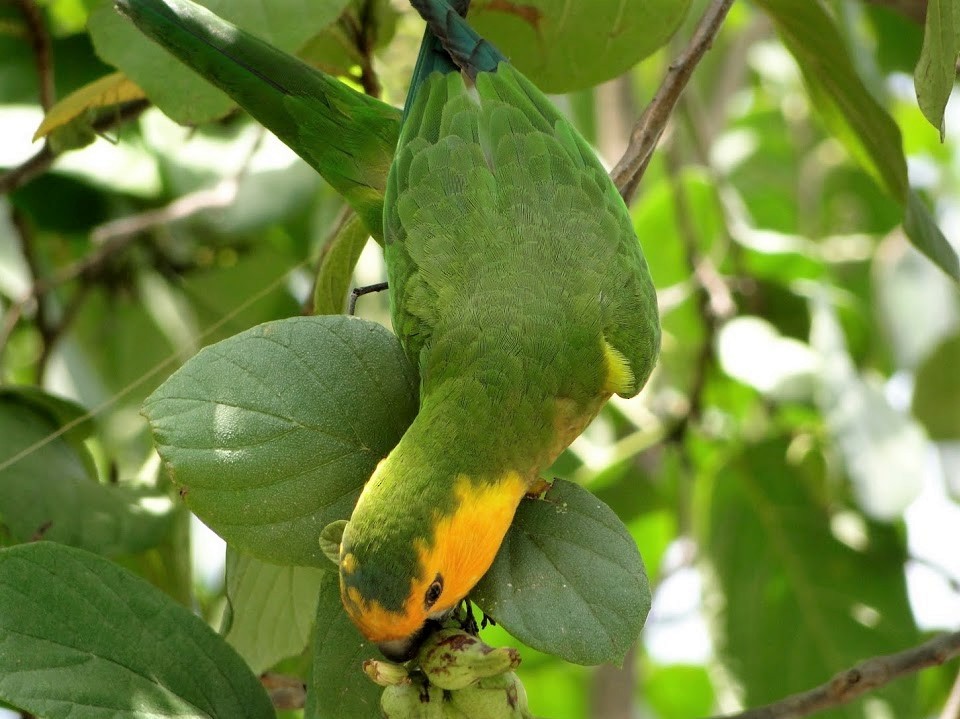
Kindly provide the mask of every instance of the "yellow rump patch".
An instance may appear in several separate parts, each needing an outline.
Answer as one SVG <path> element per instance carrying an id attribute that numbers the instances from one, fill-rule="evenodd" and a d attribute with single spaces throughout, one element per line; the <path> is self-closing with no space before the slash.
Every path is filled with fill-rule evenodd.
<path id="1" fill-rule="evenodd" d="M 635 378 L 631 370 L 629 362 L 621 352 L 604 340 L 604 355 L 607 367 L 607 371 L 603 389 L 605 393 L 624 395 L 630 395 L 634 392 Z"/>

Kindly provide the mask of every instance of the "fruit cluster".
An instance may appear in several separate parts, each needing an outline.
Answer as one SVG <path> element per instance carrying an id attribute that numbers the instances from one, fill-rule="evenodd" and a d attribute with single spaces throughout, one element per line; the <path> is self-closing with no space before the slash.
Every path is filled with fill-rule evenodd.
<path id="1" fill-rule="evenodd" d="M 385 688 L 381 698 L 381 708 L 386 719 L 529 719 L 525 690 L 513 670 L 520 664 L 520 656 L 514 648 L 491 648 L 475 636 L 460 629 L 449 628 L 436 632 L 426 641 L 415 659 L 406 666 L 371 659 L 364 664 L 364 670 L 371 679 Z"/>

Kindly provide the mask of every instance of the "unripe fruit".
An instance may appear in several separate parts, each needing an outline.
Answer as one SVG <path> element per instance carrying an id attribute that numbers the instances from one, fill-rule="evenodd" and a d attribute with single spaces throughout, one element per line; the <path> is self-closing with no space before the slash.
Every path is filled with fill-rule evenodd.
<path id="1" fill-rule="evenodd" d="M 389 686 L 383 692 L 380 703 L 382 712 L 385 719 L 445 719 L 445 703 L 443 690 L 427 685 L 416 683 L 408 683 Z"/>
<path id="2" fill-rule="evenodd" d="M 431 636 L 421 650 L 418 658 L 421 669 L 433 685 L 449 690 L 456 690 L 468 687 L 481 679 L 504 673 L 518 667 L 520 660 L 518 652 L 512 648 L 492 648 L 473 635 L 456 629 L 444 629 Z"/>
<path id="3" fill-rule="evenodd" d="M 407 670 L 404 666 L 385 661 L 368 659 L 363 664 L 363 670 L 368 677 L 377 684 L 384 687 L 410 683 L 410 678 Z"/>
<path id="4" fill-rule="evenodd" d="M 450 703 L 469 719 L 524 719 L 528 716 L 526 694 L 522 684 L 514 673 L 509 672 L 496 676 L 483 679 L 474 686 L 452 693 Z"/>

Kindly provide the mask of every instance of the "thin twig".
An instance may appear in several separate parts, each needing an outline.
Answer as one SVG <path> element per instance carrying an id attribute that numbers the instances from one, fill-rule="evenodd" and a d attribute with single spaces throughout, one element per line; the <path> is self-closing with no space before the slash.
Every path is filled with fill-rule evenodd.
<path id="1" fill-rule="evenodd" d="M 49 144 L 45 144 L 37 153 L 20 165 L 0 175 L 0 195 L 15 191 L 50 168 L 59 155 L 50 148 Z M 136 118 L 151 104 L 145 100 L 139 100 L 124 105 L 115 113 L 111 113 L 94 122 L 92 128 L 98 134 L 114 128 L 129 120 Z"/>
<path id="2" fill-rule="evenodd" d="M 941 635 L 920 645 L 896 654 L 875 657 L 864 661 L 836 675 L 828 682 L 808 691 L 793 695 L 769 705 L 713 719 L 793 719 L 810 715 L 818 711 L 843 705 L 867 692 L 886 685 L 898 678 L 931 666 L 940 665 L 960 654 L 960 632 Z"/>
<path id="3" fill-rule="evenodd" d="M 49 33 L 47 31 L 42 12 L 34 0 L 15 0 L 15 4 L 24 18 L 33 53 L 38 75 L 40 103 L 44 111 L 49 111 L 55 101 L 55 89 L 53 73 L 52 53 Z"/>
<path id="4" fill-rule="evenodd" d="M 376 33 L 373 23 L 375 23 L 374 2 L 367 2 L 361 10 L 360 27 L 357 37 L 357 45 L 362 58 L 361 67 L 361 83 L 366 93 L 379 99 L 382 91 L 382 86 L 373 64 L 373 56 Z"/>
<path id="5" fill-rule="evenodd" d="M 695 68 L 712 44 L 734 0 L 712 0 L 700 21 L 689 43 L 680 55 L 670 66 L 663 81 L 652 100 L 634 127 L 627 151 L 610 174 L 625 201 L 629 204 L 644 173 L 654 150 L 666 127 L 672 112 Z"/>
<path id="6" fill-rule="evenodd" d="M 16 231 L 21 247 L 21 252 L 29 270 L 32 284 L 31 297 L 36 301 L 36 326 L 39 332 L 41 341 L 41 348 L 40 355 L 36 364 L 36 377 L 38 385 L 42 382 L 45 367 L 49 358 L 52 346 L 55 342 L 58 332 L 56 325 L 51 315 L 50 306 L 46 293 L 36 291 L 37 285 L 40 281 L 42 274 L 33 231 L 23 213 L 15 208 L 11 208 L 11 221 Z"/>
<path id="7" fill-rule="evenodd" d="M 40 150 L 20 165 L 0 175 L 0 195 L 12 192 L 18 189 L 47 170 L 57 157 L 48 144 L 44 144 Z"/>

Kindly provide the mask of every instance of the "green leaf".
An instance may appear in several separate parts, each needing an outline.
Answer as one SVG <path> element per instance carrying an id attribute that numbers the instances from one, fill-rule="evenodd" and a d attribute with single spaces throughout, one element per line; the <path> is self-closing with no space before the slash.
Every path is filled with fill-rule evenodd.
<path id="1" fill-rule="evenodd" d="M 169 717 L 179 719 L 271 718 L 275 715 L 264 690 L 237 654 L 199 618 L 153 587 L 104 558 L 62 545 L 40 542 L 0 550 L 0 698 L 47 719 L 112 719 L 116 717 Z"/>
<path id="2" fill-rule="evenodd" d="M 784 43 L 796 59 L 816 107 L 830 127 L 858 160 L 864 163 L 897 201 L 904 202 L 907 190 L 907 171 L 902 149 L 900 132 L 896 124 L 865 87 L 857 73 L 839 30 L 820 0 L 758 0 L 758 4 L 770 14 Z"/>
<path id="3" fill-rule="evenodd" d="M 63 419 L 78 411 L 73 405 L 57 398 L 26 391 L 0 393 L 0 436 L 3 440 L 0 450 L 0 520 L 15 541 L 27 542 L 40 537 L 111 556 L 141 552 L 159 544 L 171 529 L 173 505 L 167 496 L 151 489 L 99 484 L 95 476 L 92 461 L 86 448 L 68 434 L 50 439 L 60 426 L 46 409 L 51 408 Z"/>
<path id="4" fill-rule="evenodd" d="M 416 414 L 418 383 L 397 339 L 382 326 L 349 316 L 297 317 L 264 324 L 202 350 L 164 383 L 144 404 L 158 449 L 175 482 L 182 487 L 187 504 L 205 523 L 236 547 L 270 563 L 328 566 L 318 541 L 321 530 L 333 520 L 348 518 L 362 487 L 379 461 L 391 450 Z"/>
<path id="5" fill-rule="evenodd" d="M 509 57 L 512 62 L 545 92 L 558 93 L 581 89 L 616 77 L 664 45 L 677 30 L 687 14 L 691 0 L 593 0 L 581 3 L 571 3 L 566 0 L 524 0 L 520 2 L 504 2 L 500 0 L 473 0 L 468 18 L 480 35 L 488 38 Z"/>
<path id="6" fill-rule="evenodd" d="M 316 610 L 318 590 L 325 571 L 312 567 L 280 566 L 264 562 L 228 546 L 226 558 L 226 592 L 230 610 L 230 622 L 225 638 L 244 659 L 254 672 L 259 675 L 283 659 L 301 653 L 308 644 Z"/>
<path id="7" fill-rule="evenodd" d="M 348 520 L 336 520 L 325 527 L 321 532 L 319 540 L 321 548 L 324 554 L 331 562 L 334 566 L 339 567 L 339 549 L 342 542 L 342 536 L 346 527 L 348 524 Z"/>
<path id="8" fill-rule="evenodd" d="M 944 112 L 956 80 L 957 70 L 956 64 L 960 50 L 960 3 L 956 0 L 928 0 L 923 45 L 914 76 L 918 103 L 923 113 L 934 127 L 938 129 L 942 141 L 944 137 Z"/>
<path id="9" fill-rule="evenodd" d="M 345 612 L 340 599 L 338 578 L 335 573 L 325 572 L 321 581 L 313 638 L 314 656 L 311 685 L 304 714 L 305 719 L 368 719 L 379 716 L 379 699 L 382 689 L 371 681 L 362 671 L 362 661 L 379 656 L 376 649 L 362 637 Z"/>
<path id="10" fill-rule="evenodd" d="M 897 528 L 866 523 L 859 515 L 848 514 L 847 544 L 840 541 L 831 532 L 831 517 L 813 501 L 799 467 L 788 462 L 786 441 L 770 441 L 749 447 L 713 477 L 698 477 L 698 544 L 709 567 L 708 597 L 713 597 L 711 630 L 719 660 L 744 689 L 743 701 L 748 707 L 763 704 L 826 681 L 832 674 L 863 659 L 913 645 L 918 640 L 907 597 L 903 567 L 905 552 Z M 914 678 L 896 682 L 870 698 L 889 703 L 888 716 L 917 716 Z M 861 702 L 826 713 L 823 717 L 861 719 L 869 716 Z"/>
<path id="11" fill-rule="evenodd" d="M 92 419 L 81 405 L 61 397 L 47 393 L 38 387 L 25 385 L 0 387 L 0 398 L 20 399 L 39 408 L 46 411 L 56 422 L 59 427 L 72 423 L 77 423 L 67 432 L 76 442 L 81 442 L 93 433 L 94 428 Z"/>
<path id="12" fill-rule="evenodd" d="M 948 275 L 956 281 L 960 281 L 960 261 L 956 251 L 942 233 L 936 222 L 916 192 L 912 190 L 908 192 L 906 209 L 903 224 L 905 232 L 914 246 L 930 259 Z"/>
<path id="13" fill-rule="evenodd" d="M 756 0 L 770 14 L 784 43 L 797 60 L 814 104 L 824 121 L 857 160 L 867 168 L 904 210 L 904 227 L 911 242 L 956 281 L 960 282 L 960 264 L 955 251 L 909 188 L 901 135 L 896 123 L 865 87 L 858 75 L 834 21 L 819 0 Z"/>
<path id="14" fill-rule="evenodd" d="M 913 413 L 925 427 L 931 438 L 938 441 L 949 440 L 960 440 L 960 357 L 960 335 L 954 335 L 940 344 L 920 366 L 917 372 L 913 401 Z"/>
<path id="15" fill-rule="evenodd" d="M 101 0 L 89 17 L 88 28 L 99 56 L 122 71 L 146 92 L 147 96 L 166 114 L 181 124 L 199 124 L 224 116 L 233 105 L 232 101 L 159 47 L 148 41 L 133 25 L 118 14 L 111 0 Z M 292 53 L 322 29 L 337 19 L 349 0 L 269 0 L 210 0 L 200 3 L 215 13 L 282 50 Z"/>
<path id="16" fill-rule="evenodd" d="M 490 570 L 471 593 L 471 598 L 502 627 L 528 646 L 579 664 L 620 663 L 638 636 L 650 607 L 650 593 L 646 573 L 636 544 L 617 516 L 589 491 L 558 478 L 542 499 L 524 500 Z"/>
<path id="17" fill-rule="evenodd" d="M 350 284 L 355 266 L 369 238 L 369 232 L 361 219 L 353 213 L 343 222 L 326 248 L 318 270 L 314 291 L 314 314 L 338 314 L 343 312 L 346 294 Z"/>

